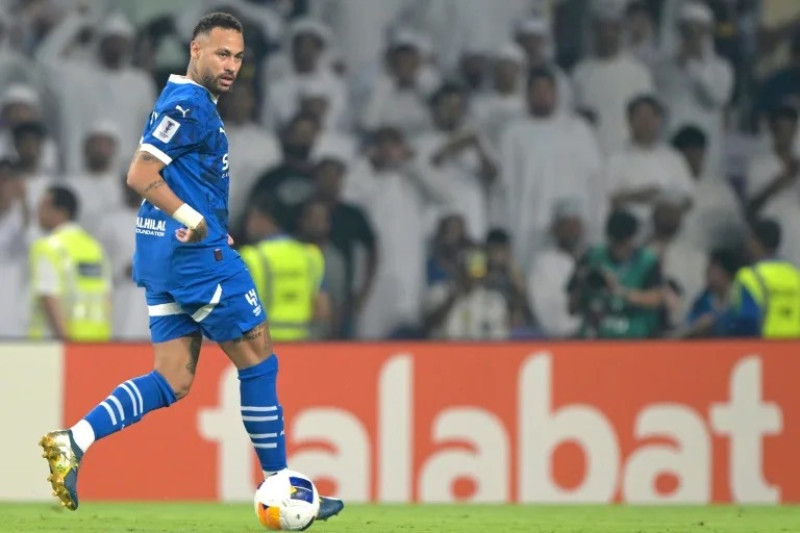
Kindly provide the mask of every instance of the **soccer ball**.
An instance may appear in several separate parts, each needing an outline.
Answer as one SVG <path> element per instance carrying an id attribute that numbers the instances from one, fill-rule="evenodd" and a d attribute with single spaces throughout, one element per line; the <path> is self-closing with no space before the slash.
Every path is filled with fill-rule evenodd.
<path id="1" fill-rule="evenodd" d="M 310 479 L 300 473 L 289 470 L 284 470 L 269 477 L 260 484 L 255 494 L 254 500 L 255 512 L 260 522 L 266 529 L 284 531 L 302 531 L 308 529 L 313 523 L 319 510 L 320 503 L 318 491 Z"/>

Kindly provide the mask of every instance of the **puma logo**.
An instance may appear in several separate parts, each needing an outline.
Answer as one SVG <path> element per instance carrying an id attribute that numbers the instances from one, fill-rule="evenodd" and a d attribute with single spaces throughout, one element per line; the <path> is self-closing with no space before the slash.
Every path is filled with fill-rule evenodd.
<path id="1" fill-rule="evenodd" d="M 192 110 L 190 109 L 185 109 L 181 107 L 183 106 L 177 105 L 176 104 L 176 109 L 182 113 L 182 117 L 185 118 L 187 114 Z"/>

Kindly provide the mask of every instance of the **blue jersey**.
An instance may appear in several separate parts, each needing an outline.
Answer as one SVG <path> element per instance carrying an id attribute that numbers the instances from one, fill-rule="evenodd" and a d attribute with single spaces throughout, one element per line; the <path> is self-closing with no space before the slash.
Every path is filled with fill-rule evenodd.
<path id="1" fill-rule="evenodd" d="M 216 107 L 216 99 L 207 89 L 184 77 L 173 75 L 159 97 L 144 129 L 140 149 L 156 157 L 165 164 L 161 174 L 168 185 L 178 197 L 203 215 L 208 227 L 208 236 L 199 243 L 183 244 L 176 239 L 175 231 L 183 225 L 147 201 L 143 202 L 138 212 L 136 226 L 136 250 L 133 263 L 134 279 L 141 285 L 166 290 L 212 277 L 223 278 L 227 270 L 234 274 L 240 260 L 237 254 L 226 245 L 227 233 L 229 176 L 228 143 L 223 124 Z"/>

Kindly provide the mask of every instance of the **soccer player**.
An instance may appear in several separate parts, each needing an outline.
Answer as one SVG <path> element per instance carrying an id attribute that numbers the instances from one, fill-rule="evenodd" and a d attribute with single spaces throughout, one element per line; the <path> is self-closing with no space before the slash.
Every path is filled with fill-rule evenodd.
<path id="1" fill-rule="evenodd" d="M 122 383 L 72 428 L 47 433 L 40 442 L 49 464 L 51 485 L 60 502 L 71 511 L 78 507 L 77 476 L 81 459 L 93 443 L 139 421 L 146 413 L 171 405 L 189 392 L 197 367 L 203 335 L 217 342 L 237 368 L 240 381 L 242 419 L 266 477 L 287 468 L 282 408 L 277 398 L 276 383 L 278 368 L 262 306 L 250 275 L 238 254 L 230 248 L 231 240 L 227 233 L 227 210 L 229 167 L 227 138 L 216 107 L 217 98 L 231 88 L 242 65 L 244 45 L 241 22 L 226 13 L 215 13 L 204 16 L 195 28 L 190 46 L 191 55 L 186 76 L 171 75 L 145 127 L 142 140 L 128 171 L 127 184 L 145 198 L 137 217 L 134 278 L 146 291 L 154 353 L 154 371 Z M 322 498 L 318 518 L 324 520 L 340 512 L 344 504 L 336 498 Z"/>

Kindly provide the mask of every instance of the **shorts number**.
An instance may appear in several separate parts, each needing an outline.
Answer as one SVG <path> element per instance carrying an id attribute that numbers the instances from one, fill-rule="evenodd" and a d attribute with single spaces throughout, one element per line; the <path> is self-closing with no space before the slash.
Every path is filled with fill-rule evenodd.
<path id="1" fill-rule="evenodd" d="M 250 289 L 246 295 L 245 294 L 246 299 L 251 306 L 255 307 L 258 305 L 258 301 L 257 294 L 255 289 Z"/>

